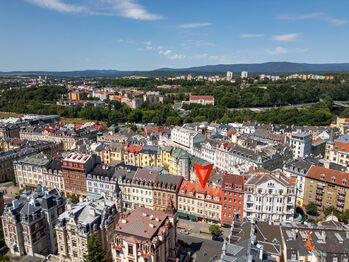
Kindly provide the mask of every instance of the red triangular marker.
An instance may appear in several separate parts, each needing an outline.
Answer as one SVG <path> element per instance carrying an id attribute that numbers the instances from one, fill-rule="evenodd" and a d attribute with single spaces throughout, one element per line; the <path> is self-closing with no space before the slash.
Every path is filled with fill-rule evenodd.
<path id="1" fill-rule="evenodd" d="M 195 169 L 197 175 L 200 181 L 202 188 L 205 188 L 207 182 L 213 167 L 213 164 L 211 164 L 204 166 L 199 165 L 194 163 L 193 165 Z"/>

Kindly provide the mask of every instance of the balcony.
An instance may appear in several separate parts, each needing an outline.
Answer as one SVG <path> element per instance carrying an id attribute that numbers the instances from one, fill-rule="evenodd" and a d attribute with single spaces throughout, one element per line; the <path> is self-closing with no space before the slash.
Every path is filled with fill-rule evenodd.
<path id="1" fill-rule="evenodd" d="M 345 196 L 338 194 L 337 196 L 338 200 L 345 201 Z"/>
<path id="2" fill-rule="evenodd" d="M 324 186 L 318 184 L 317 187 L 317 189 L 324 189 Z"/>
<path id="3" fill-rule="evenodd" d="M 323 195 L 324 191 L 322 190 L 317 189 L 316 192 L 316 194 L 320 194 Z"/>
<path id="4" fill-rule="evenodd" d="M 323 199 L 322 195 L 318 195 L 318 193 L 315 198 L 317 199 L 315 200 L 318 200 L 322 202 L 322 197 Z"/>
<path id="5" fill-rule="evenodd" d="M 337 207 L 344 208 L 344 202 L 337 202 Z"/>

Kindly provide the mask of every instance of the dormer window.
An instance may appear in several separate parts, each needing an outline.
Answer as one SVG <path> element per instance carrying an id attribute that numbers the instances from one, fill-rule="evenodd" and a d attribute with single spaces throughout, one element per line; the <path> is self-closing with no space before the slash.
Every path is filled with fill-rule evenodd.
<path id="1" fill-rule="evenodd" d="M 325 178 L 325 174 L 321 174 L 320 177 L 320 179 L 324 179 Z"/>
<path id="2" fill-rule="evenodd" d="M 180 192 L 181 194 L 185 194 L 184 190 L 181 190 Z"/>
<path id="3" fill-rule="evenodd" d="M 211 200 L 213 198 L 209 195 L 207 195 L 206 198 L 207 199 Z"/>
<path id="4" fill-rule="evenodd" d="M 347 180 L 345 179 L 343 179 L 342 182 L 343 185 L 346 185 Z"/>
<path id="5" fill-rule="evenodd" d="M 189 196 L 193 196 L 193 193 L 191 192 L 189 192 Z"/>
<path id="6" fill-rule="evenodd" d="M 332 178 L 331 176 L 331 182 L 335 182 L 336 177 L 335 179 L 334 175 Z"/>

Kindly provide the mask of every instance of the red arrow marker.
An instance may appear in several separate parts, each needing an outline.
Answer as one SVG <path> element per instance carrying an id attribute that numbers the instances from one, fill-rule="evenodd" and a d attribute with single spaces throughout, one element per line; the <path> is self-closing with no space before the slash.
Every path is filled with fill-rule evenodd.
<path id="1" fill-rule="evenodd" d="M 213 164 L 210 164 L 206 166 L 202 166 L 194 163 L 193 165 L 195 169 L 197 175 L 200 181 L 202 188 L 205 188 L 207 182 L 213 167 Z"/>

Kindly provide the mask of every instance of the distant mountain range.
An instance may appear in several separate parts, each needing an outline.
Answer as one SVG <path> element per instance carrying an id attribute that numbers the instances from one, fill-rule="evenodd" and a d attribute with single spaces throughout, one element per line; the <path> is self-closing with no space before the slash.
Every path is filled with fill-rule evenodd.
<path id="1" fill-rule="evenodd" d="M 52 71 L 24 71 L 0 72 L 0 75 L 48 75 L 60 77 L 118 77 L 134 75 L 143 76 L 162 76 L 164 77 L 174 75 L 190 73 L 200 74 L 201 73 L 224 73 L 228 71 L 236 72 L 247 71 L 250 73 L 295 73 L 318 72 L 349 72 L 349 63 L 339 63 L 317 64 L 283 62 L 269 62 L 267 63 L 243 64 L 228 64 L 210 65 L 186 68 L 162 68 L 150 71 L 129 71 L 107 70 L 95 70 L 73 71 L 60 72 Z"/>

